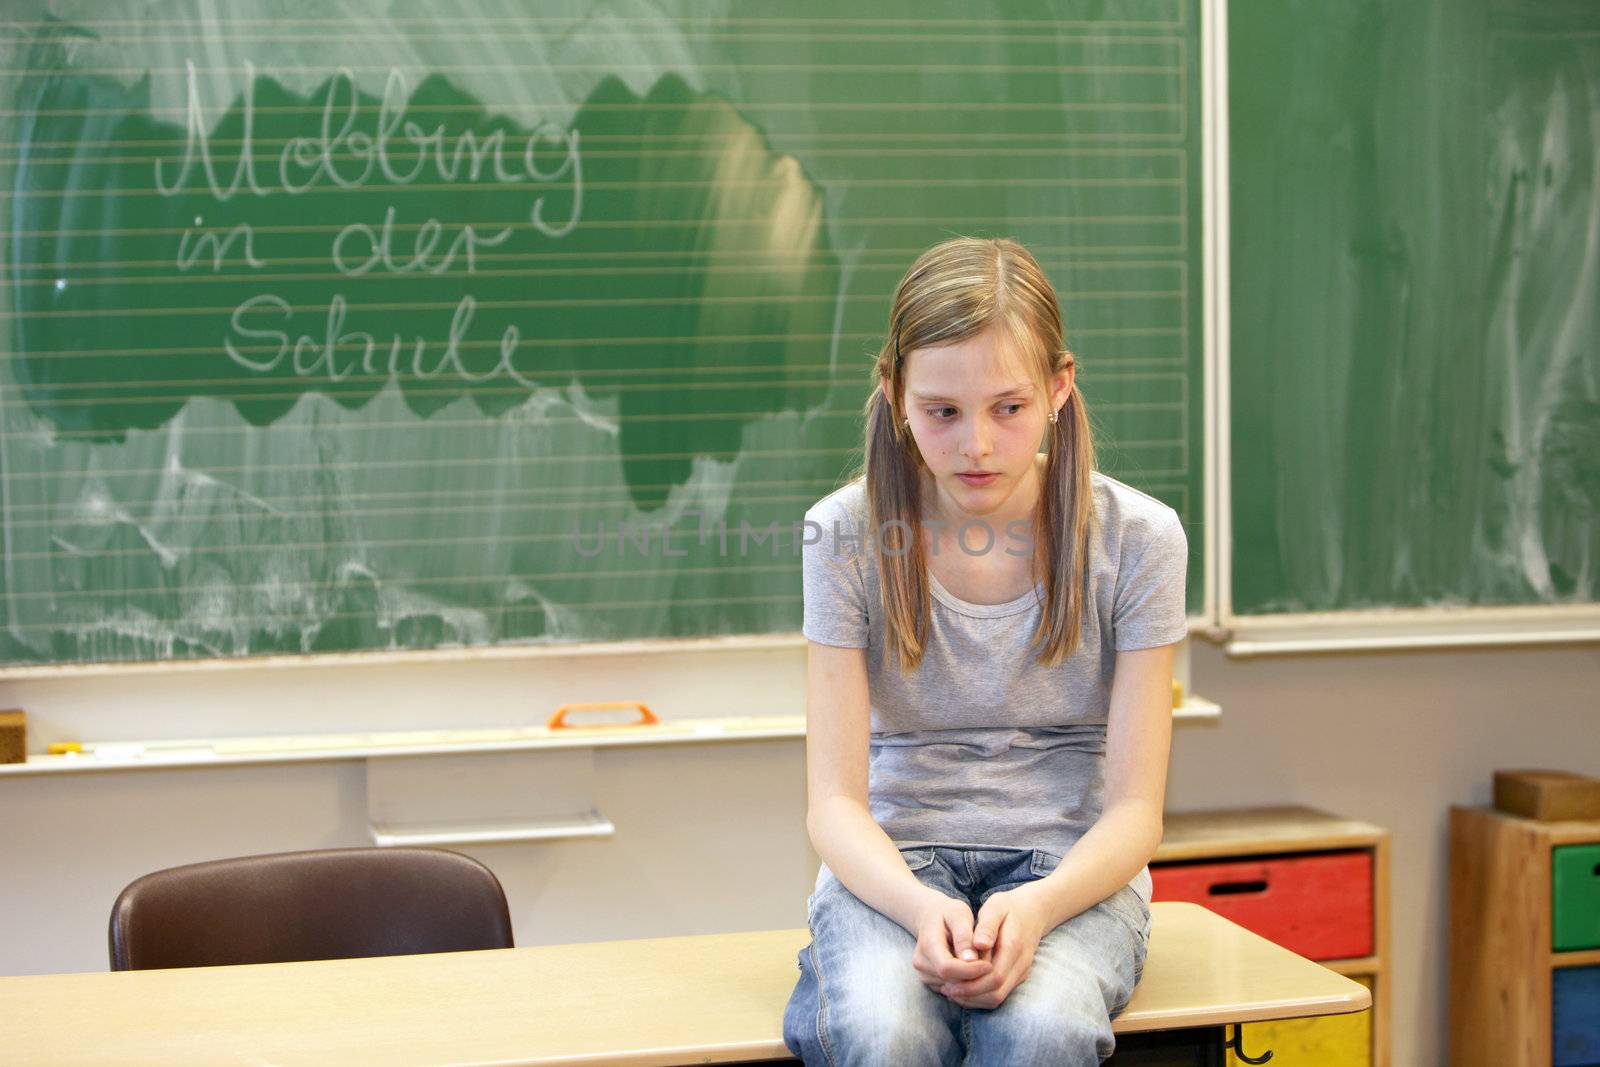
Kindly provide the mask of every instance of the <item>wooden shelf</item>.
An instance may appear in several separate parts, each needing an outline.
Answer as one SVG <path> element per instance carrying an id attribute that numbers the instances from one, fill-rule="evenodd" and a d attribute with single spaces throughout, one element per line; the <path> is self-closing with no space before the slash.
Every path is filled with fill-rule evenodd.
<path id="1" fill-rule="evenodd" d="M 1554 952 L 1549 956 L 1549 965 L 1553 968 L 1582 967 L 1600 965 L 1600 948 L 1596 949 Z"/>
<path id="2" fill-rule="evenodd" d="M 1288 852 L 1371 847 L 1375 841 L 1386 836 L 1386 831 L 1372 824 L 1338 817 L 1309 807 L 1287 806 L 1212 812 L 1167 813 L 1164 817 L 1164 837 L 1154 859 L 1159 862 L 1281 854 Z"/>
<path id="3" fill-rule="evenodd" d="M 1450 943 L 1449 947 L 1450 1063 L 1456 1067 L 1481 1067 L 1515 1062 L 1520 1067 L 1548 1067 L 1553 1058 L 1553 977 L 1558 969 L 1600 964 L 1600 949 L 1553 952 L 1552 883 L 1553 850 L 1562 845 L 1600 843 L 1600 820 L 1544 822 L 1501 812 L 1491 808 L 1455 806 L 1450 809 Z"/>

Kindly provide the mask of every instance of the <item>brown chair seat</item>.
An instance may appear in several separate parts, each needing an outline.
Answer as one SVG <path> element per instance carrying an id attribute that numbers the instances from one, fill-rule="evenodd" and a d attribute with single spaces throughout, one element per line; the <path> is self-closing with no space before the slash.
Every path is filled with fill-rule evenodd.
<path id="1" fill-rule="evenodd" d="M 109 934 L 112 971 L 279 962 L 475 950 L 513 947 L 511 922 L 503 889 L 494 874 L 476 859 L 443 849 L 369 847 L 303 851 L 215 860 L 161 870 L 139 877 L 120 893 L 112 909 Z"/>

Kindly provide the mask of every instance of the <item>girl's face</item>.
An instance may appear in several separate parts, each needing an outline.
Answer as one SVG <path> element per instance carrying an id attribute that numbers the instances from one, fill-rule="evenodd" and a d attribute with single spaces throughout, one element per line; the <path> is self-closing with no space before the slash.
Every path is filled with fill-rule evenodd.
<path id="1" fill-rule="evenodd" d="M 1048 394 L 1041 392 L 1022 362 L 1010 354 L 1007 335 L 996 328 L 964 341 L 944 346 L 915 349 L 905 357 L 905 417 L 935 486 L 941 513 L 981 516 L 1033 508 L 1037 483 L 1036 458 L 1051 412 L 1063 406 L 1073 385 L 1072 367 L 1055 376 Z M 988 477 L 962 477 L 973 472 L 986 472 Z"/>

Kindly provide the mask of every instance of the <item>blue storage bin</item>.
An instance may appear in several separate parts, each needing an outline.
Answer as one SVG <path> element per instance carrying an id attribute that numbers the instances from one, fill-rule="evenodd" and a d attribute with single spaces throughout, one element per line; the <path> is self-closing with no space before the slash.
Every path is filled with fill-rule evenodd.
<path id="1" fill-rule="evenodd" d="M 1600 966 L 1558 969 L 1553 972 L 1553 1067 L 1589 1067 L 1600 1063 Z"/>

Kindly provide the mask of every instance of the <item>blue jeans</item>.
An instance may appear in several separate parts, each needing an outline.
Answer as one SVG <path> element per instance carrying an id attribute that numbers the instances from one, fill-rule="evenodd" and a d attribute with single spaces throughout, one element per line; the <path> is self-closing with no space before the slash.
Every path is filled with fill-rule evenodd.
<path id="1" fill-rule="evenodd" d="M 1150 929 L 1150 909 L 1129 885 L 1047 933 L 1040 942 L 1028 977 L 995 1009 L 965 1009 L 922 984 L 911 962 L 916 938 L 892 920 L 861 902 L 823 866 L 807 906 L 812 943 L 799 953 L 800 978 L 784 1011 L 784 1043 L 808 1065 L 893 1067 L 1056 1064 L 1095 1067 L 1115 1049 L 1110 1021 L 1125 1008 L 1142 974 Z M 992 894 L 1047 875 L 1060 858 L 1039 850 L 940 847 L 901 849 L 908 866 L 921 882 L 977 909 Z"/>

